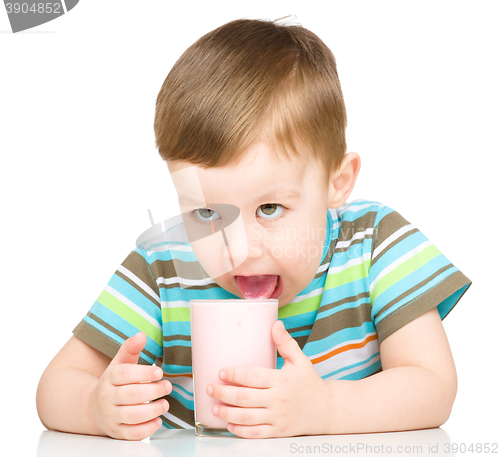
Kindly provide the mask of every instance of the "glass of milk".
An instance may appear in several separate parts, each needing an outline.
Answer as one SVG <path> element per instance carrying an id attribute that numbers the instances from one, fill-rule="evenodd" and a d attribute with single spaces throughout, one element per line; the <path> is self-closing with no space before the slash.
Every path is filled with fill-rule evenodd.
<path id="1" fill-rule="evenodd" d="M 272 328 L 278 317 L 278 299 L 226 299 L 224 300 L 190 300 L 191 339 L 193 366 L 196 434 L 200 436 L 235 436 L 227 430 L 227 422 L 213 415 L 212 410 L 214 405 L 223 403 L 207 395 L 206 390 L 208 384 L 226 384 L 219 379 L 218 374 L 221 369 L 227 367 L 255 367 L 276 368 L 276 349 L 271 332 Z"/>

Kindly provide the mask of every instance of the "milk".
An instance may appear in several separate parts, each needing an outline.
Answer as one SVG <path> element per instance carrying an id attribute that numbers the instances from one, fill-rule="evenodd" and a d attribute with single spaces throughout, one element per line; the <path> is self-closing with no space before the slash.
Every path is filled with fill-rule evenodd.
<path id="1" fill-rule="evenodd" d="M 204 436 L 230 435 L 227 429 L 227 422 L 213 415 L 212 410 L 214 405 L 223 403 L 207 395 L 206 390 L 208 384 L 226 384 L 219 380 L 218 373 L 222 368 L 237 367 L 257 367 L 276 368 L 276 348 L 271 335 L 272 325 L 277 321 L 278 307 L 278 299 L 258 299 L 254 300 L 228 299 L 226 300 L 191 300 L 191 337 L 193 366 L 196 434 Z"/>

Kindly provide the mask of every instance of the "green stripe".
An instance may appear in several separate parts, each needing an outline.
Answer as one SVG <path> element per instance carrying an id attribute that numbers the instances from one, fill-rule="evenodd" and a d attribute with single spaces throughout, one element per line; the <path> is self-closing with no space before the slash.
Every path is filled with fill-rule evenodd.
<path id="1" fill-rule="evenodd" d="M 190 309 L 186 307 L 177 307 L 175 308 L 162 308 L 162 319 L 164 323 L 171 322 L 180 322 L 178 321 L 186 322 L 190 322 Z"/>
<path id="2" fill-rule="evenodd" d="M 329 273 L 325 282 L 325 286 L 324 290 L 326 290 L 353 282 L 363 278 L 368 277 L 371 261 L 372 260 L 368 259 L 360 264 L 354 265 L 343 270 L 337 273 Z"/>
<path id="3" fill-rule="evenodd" d="M 442 254 L 434 245 L 430 245 L 407 260 L 383 277 L 376 285 L 371 294 L 372 305 L 379 295 L 380 295 L 399 281 L 423 266 L 434 258 Z"/>
<path id="4" fill-rule="evenodd" d="M 150 338 L 155 341 L 158 345 L 163 346 L 162 331 L 152 324 L 121 301 L 105 290 L 103 290 L 97 300 L 101 304 L 109 309 L 119 316 L 145 333 Z"/>
<path id="5" fill-rule="evenodd" d="M 317 295 L 298 302 L 290 303 L 283 307 L 278 309 L 278 318 L 281 319 L 298 315 L 318 310 L 320 305 L 321 297 L 323 295 Z"/>

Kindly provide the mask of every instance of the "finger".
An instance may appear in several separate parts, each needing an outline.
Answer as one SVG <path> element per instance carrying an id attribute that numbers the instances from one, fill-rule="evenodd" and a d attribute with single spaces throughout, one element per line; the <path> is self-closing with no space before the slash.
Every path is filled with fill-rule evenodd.
<path id="1" fill-rule="evenodd" d="M 221 385 L 216 385 L 210 384 L 207 388 L 207 394 L 218 400 L 233 406 L 248 407 L 265 407 L 269 406 L 268 393 L 268 389 L 258 389 L 235 386 Z M 213 390 L 212 396 L 211 393 L 210 386 Z"/>
<path id="2" fill-rule="evenodd" d="M 140 332 L 135 335 L 124 342 L 115 356 L 112 360 L 110 364 L 112 366 L 123 364 L 137 364 L 141 353 L 145 346 L 147 341 L 147 337 L 145 333 Z"/>
<path id="3" fill-rule="evenodd" d="M 165 396 L 171 393 L 172 389 L 172 384 L 168 381 L 159 381 L 161 382 L 156 382 L 140 384 L 134 384 L 118 386 L 115 390 L 114 404 L 119 406 L 128 405 L 136 405 L 151 401 Z"/>
<path id="4" fill-rule="evenodd" d="M 273 369 L 258 367 L 237 367 L 235 368 L 224 368 L 219 373 L 219 377 L 222 381 L 249 387 L 260 388 L 268 388 L 276 384 L 279 376 L 279 371 Z"/>
<path id="5" fill-rule="evenodd" d="M 152 366 L 127 364 L 112 367 L 108 372 L 109 374 L 109 379 L 110 383 L 116 386 L 145 382 L 158 381 L 164 376 L 162 370 L 157 367 Z"/>
<path id="6" fill-rule="evenodd" d="M 299 363 L 306 360 L 310 361 L 302 351 L 297 343 L 286 330 L 281 320 L 279 320 L 273 325 L 272 332 L 272 336 L 279 353 L 285 360 L 285 364 L 289 363 L 294 364 Z"/>
<path id="7" fill-rule="evenodd" d="M 236 424 L 229 423 L 227 429 L 232 433 L 243 438 L 248 438 L 252 439 L 276 437 L 274 426 L 268 424 L 248 426 Z"/>
<path id="8" fill-rule="evenodd" d="M 156 418 L 142 424 L 132 425 L 121 424 L 118 427 L 119 438 L 127 440 L 131 440 L 136 441 L 142 440 L 150 436 L 154 433 L 161 427 L 162 423 L 161 418 Z"/>
<path id="9" fill-rule="evenodd" d="M 269 424 L 269 410 L 265 408 L 245 408 L 233 407 L 222 405 L 217 405 L 212 408 L 212 413 L 217 417 L 234 424 L 245 425 L 256 425 Z"/>
<path id="10" fill-rule="evenodd" d="M 139 405 L 127 406 L 118 406 L 118 422 L 122 424 L 126 424 L 130 425 L 139 424 L 149 421 L 167 412 L 169 408 L 169 404 L 164 398 L 153 402 Z"/>

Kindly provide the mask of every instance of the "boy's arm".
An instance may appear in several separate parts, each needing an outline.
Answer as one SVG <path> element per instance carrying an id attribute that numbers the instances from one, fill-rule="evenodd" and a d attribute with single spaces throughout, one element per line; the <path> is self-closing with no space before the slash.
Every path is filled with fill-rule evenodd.
<path id="1" fill-rule="evenodd" d="M 223 370 L 226 375 L 225 381 L 249 387 L 213 385 L 213 391 L 208 388 L 207 392 L 223 402 L 237 407 L 219 405 L 216 411 L 220 418 L 230 421 L 230 430 L 236 435 L 255 438 L 302 435 L 383 432 L 437 427 L 446 421 L 451 411 L 457 388 L 456 372 L 450 348 L 437 309 L 434 308 L 387 337 L 381 344 L 380 352 L 384 371 L 358 381 L 323 381 L 316 372 L 312 364 L 288 333 L 278 330 L 277 324 L 273 330 L 273 337 L 286 363 L 281 370 L 274 370 L 250 368 L 229 368 Z"/>
<path id="2" fill-rule="evenodd" d="M 332 397 L 332 409 L 330 433 L 359 433 L 407 430 L 436 427 L 442 425 L 449 418 L 457 390 L 457 376 L 451 350 L 437 309 L 434 308 L 392 334 L 381 343 L 380 350 L 383 371 L 358 381 L 329 381 Z"/>
<path id="3" fill-rule="evenodd" d="M 162 398 L 171 392 L 172 387 L 169 381 L 162 380 L 163 372 L 157 367 L 137 364 L 141 353 L 145 346 L 147 337 L 144 333 L 140 332 L 124 342 L 113 359 L 105 355 L 73 336 L 55 357 L 41 377 L 37 392 L 37 408 L 40 419 L 47 429 L 84 434 L 110 436 L 114 438 L 130 440 L 142 440 L 158 430 L 162 421 L 157 417 L 168 410 L 168 402 Z"/>
<path id="4" fill-rule="evenodd" d="M 91 418 L 89 407 L 90 395 L 97 385 L 102 374 L 111 362 L 110 358 L 73 336 L 72 336 L 46 368 L 39 382 L 36 399 L 38 413 L 41 421 L 47 429 L 84 434 L 103 435 L 95 426 Z"/>

